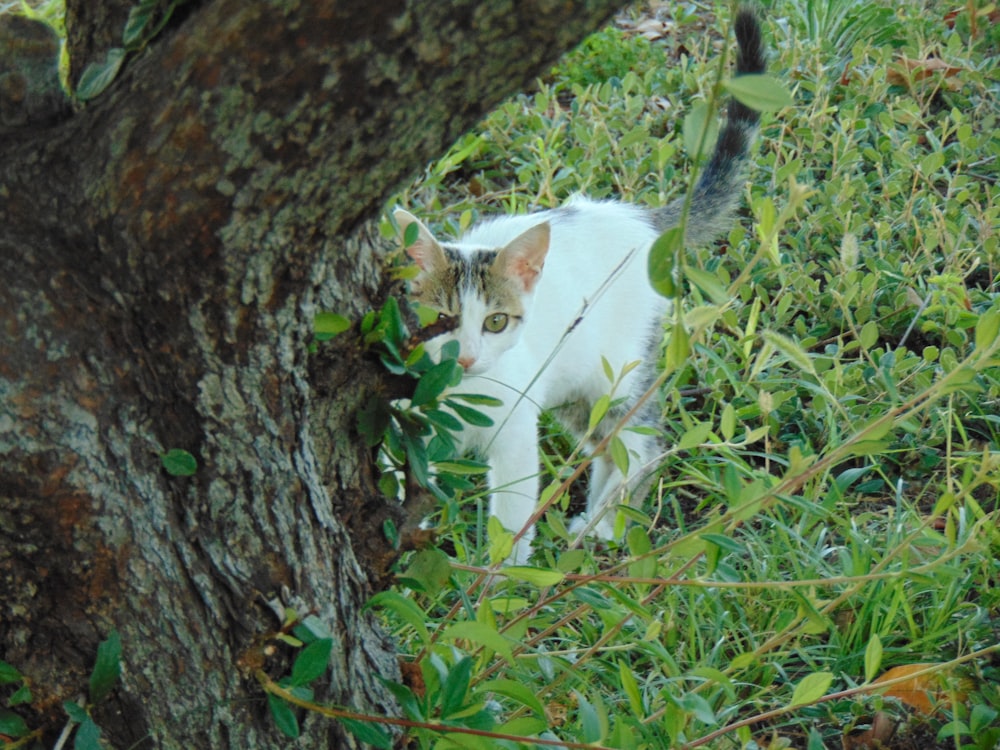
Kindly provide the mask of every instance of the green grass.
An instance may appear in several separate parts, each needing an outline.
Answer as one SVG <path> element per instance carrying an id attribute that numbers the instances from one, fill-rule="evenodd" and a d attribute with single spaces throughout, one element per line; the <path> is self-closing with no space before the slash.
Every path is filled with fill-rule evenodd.
<path id="1" fill-rule="evenodd" d="M 667 449 L 653 493 L 641 507 L 626 512 L 631 523 L 621 546 L 574 548 L 563 521 L 570 496 L 560 484 L 582 466 L 556 423 L 548 422 L 544 467 L 558 500 L 541 521 L 532 570 L 509 571 L 485 586 L 491 558 L 482 490 L 456 488 L 437 513 L 443 548 L 409 555 L 400 563 L 400 585 L 373 601 L 414 669 L 397 693 L 415 747 L 804 748 L 841 748 L 844 735 L 863 736 L 878 716 L 897 728 L 887 747 L 994 749 L 1000 739 L 1000 531 L 1000 230 L 998 62 L 1000 28 L 986 20 L 941 3 L 780 0 L 767 9 L 773 74 L 795 93 L 796 107 L 765 117 L 743 217 L 722 242 L 685 257 L 683 309 L 691 355 L 671 362 L 679 332 L 665 327 L 666 371 L 658 392 Z M 410 206 L 445 232 L 459 232 L 484 215 L 557 206 L 575 192 L 659 205 L 686 188 L 690 167 L 680 127 L 691 106 L 712 96 L 723 18 L 708 28 L 688 8 L 670 39 L 652 44 L 612 29 L 597 33 L 564 60 L 535 92 L 504 104 L 392 202 Z M 871 688 L 872 681 L 892 667 L 928 664 L 923 682 L 940 711 L 915 710 Z M 354 716 L 350 728 L 371 743 L 387 741 L 374 725 Z M 905 61 L 942 60 L 948 69 L 923 77 Z M 59 2 L 46 2 L 40 10 L 61 16 Z"/>
<path id="2" fill-rule="evenodd" d="M 864 735 L 878 713 L 897 727 L 890 747 L 994 747 L 998 740 L 1000 609 L 997 518 L 1000 501 L 1000 206 L 996 28 L 962 10 L 949 27 L 946 4 L 787 1 L 767 9 L 772 73 L 794 91 L 796 107 L 764 117 L 759 157 L 750 181 L 746 214 L 723 242 L 686 257 L 684 306 L 693 351 L 667 375 L 659 394 L 668 444 L 657 489 L 638 512 L 620 549 L 571 549 L 558 503 L 541 522 L 534 563 L 554 575 L 482 586 L 489 560 L 482 494 L 461 492 L 443 506 L 440 522 L 453 568 L 435 584 L 419 572 L 441 553 L 422 552 L 402 565 L 407 584 L 379 602 L 403 652 L 419 665 L 425 684 L 415 692 L 408 718 L 461 725 L 469 716 L 494 735 L 448 739 L 428 728 L 412 731 L 418 747 L 516 747 L 504 734 L 613 747 L 840 748 L 844 734 Z M 679 127 L 688 107 L 712 94 L 718 36 L 682 24 L 666 48 L 605 30 L 566 59 L 538 91 L 505 103 L 395 200 L 417 210 L 445 232 L 459 232 L 483 215 L 556 206 L 576 191 L 658 205 L 685 187 L 688 166 Z M 928 715 L 869 688 L 891 666 L 933 664 L 923 682 L 942 709 Z M 567 476 L 570 445 L 557 437 L 544 463 L 554 477 Z M 950 69 L 921 79 L 904 60 L 944 60 Z"/>

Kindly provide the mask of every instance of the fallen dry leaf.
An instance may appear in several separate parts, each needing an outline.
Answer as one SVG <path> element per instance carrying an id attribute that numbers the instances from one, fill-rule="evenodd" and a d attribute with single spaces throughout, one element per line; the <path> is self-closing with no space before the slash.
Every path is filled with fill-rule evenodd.
<path id="1" fill-rule="evenodd" d="M 941 688 L 941 675 L 937 671 L 905 680 L 888 688 L 883 694 L 890 697 L 895 697 L 903 703 L 925 714 L 932 714 L 936 705 L 948 700 L 947 696 Z M 918 663 L 893 667 L 874 680 L 873 684 L 878 684 L 905 677 L 936 665 L 932 663 Z"/>
<path id="2" fill-rule="evenodd" d="M 939 58 L 929 57 L 916 60 L 901 56 L 899 60 L 892 65 L 887 73 L 887 80 L 890 84 L 910 87 L 914 83 L 926 80 L 932 77 L 940 77 L 944 86 L 952 90 L 958 89 L 962 83 L 954 78 L 965 69 L 951 65 Z"/>
<path id="3" fill-rule="evenodd" d="M 668 22 L 657 19 L 650 18 L 638 23 L 635 29 L 635 31 L 651 41 L 663 38 L 667 36 L 674 30 L 674 26 L 672 22 Z"/>
<path id="4" fill-rule="evenodd" d="M 423 698 L 426 692 L 426 687 L 422 671 L 418 663 L 399 659 L 399 665 L 403 684 L 409 687 L 417 697 Z"/>

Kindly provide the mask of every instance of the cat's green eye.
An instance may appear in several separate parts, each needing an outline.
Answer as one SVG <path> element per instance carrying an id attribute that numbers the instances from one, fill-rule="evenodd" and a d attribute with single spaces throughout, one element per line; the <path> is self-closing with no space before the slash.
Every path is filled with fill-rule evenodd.
<path id="1" fill-rule="evenodd" d="M 488 332 L 493 333 L 500 333 L 507 327 L 509 319 L 508 315 L 504 313 L 495 313 L 486 317 L 483 324 L 483 329 Z"/>

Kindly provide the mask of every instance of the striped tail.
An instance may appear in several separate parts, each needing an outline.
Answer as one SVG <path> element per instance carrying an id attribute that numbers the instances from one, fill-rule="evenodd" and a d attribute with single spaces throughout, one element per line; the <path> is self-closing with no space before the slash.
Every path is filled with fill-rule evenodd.
<path id="1" fill-rule="evenodd" d="M 701 174 L 695 188 L 686 225 L 685 240 L 688 245 L 701 245 L 710 242 L 727 229 L 742 190 L 750 159 L 750 150 L 756 136 L 760 114 L 735 99 L 731 99 L 728 104 L 726 123 L 718 138 L 713 155 Z M 765 52 L 760 25 L 755 11 L 745 6 L 738 10 L 734 25 L 737 44 L 736 75 L 765 73 L 766 68 Z M 655 226 L 661 232 L 679 225 L 685 201 L 682 197 L 653 212 Z"/>

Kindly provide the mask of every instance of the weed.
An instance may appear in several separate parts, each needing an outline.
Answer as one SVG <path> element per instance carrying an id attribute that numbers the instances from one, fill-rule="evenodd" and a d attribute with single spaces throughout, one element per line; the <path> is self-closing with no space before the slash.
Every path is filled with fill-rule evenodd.
<path id="1" fill-rule="evenodd" d="M 574 548 L 564 525 L 566 496 L 539 523 L 534 574 L 487 568 L 481 490 L 460 494 L 448 504 L 446 534 L 453 542 L 452 575 L 438 587 L 404 587 L 378 604 L 427 684 L 438 685 L 471 657 L 470 695 L 494 715 L 496 733 L 614 747 L 819 748 L 878 739 L 887 722 L 899 747 L 993 747 L 997 730 L 998 574 L 1000 482 L 1000 298 L 1000 195 L 995 176 L 998 155 L 995 33 L 949 6 L 779 0 L 768 12 L 777 51 L 771 67 L 795 89 L 796 106 L 764 117 L 761 152 L 749 186 L 747 216 L 717 247 L 686 254 L 683 307 L 691 351 L 665 378 L 659 395 L 668 444 L 657 487 L 642 510 L 621 508 L 632 524 L 620 545 Z M 655 45 L 606 30 L 575 51 L 533 95 L 509 100 L 397 199 L 457 232 L 490 211 L 521 212 L 559 204 L 575 191 L 658 205 L 686 184 L 680 121 L 691 102 L 712 96 L 711 64 L 661 64 Z M 542 462 L 557 494 L 579 463 L 557 438 Z M 715 51 L 682 24 L 676 32 L 694 57 L 707 62 Z M 914 694 L 931 697 L 936 709 L 906 718 Z M 912 691 L 888 669 L 918 669 Z M 439 734 L 416 729 L 417 746 L 432 746 Z M 435 637 L 459 627 L 465 638 Z"/>

